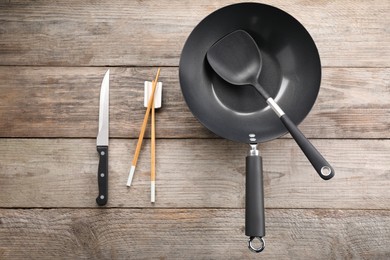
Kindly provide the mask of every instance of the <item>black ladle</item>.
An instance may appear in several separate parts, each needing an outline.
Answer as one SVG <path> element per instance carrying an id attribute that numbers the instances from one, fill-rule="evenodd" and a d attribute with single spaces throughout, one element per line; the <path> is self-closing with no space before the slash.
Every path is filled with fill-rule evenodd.
<path id="1" fill-rule="evenodd" d="M 255 87 L 257 91 L 261 94 L 268 104 L 281 120 L 296 142 L 304 153 L 322 179 L 327 180 L 331 179 L 335 174 L 334 170 L 330 165 L 277 104 L 274 100 L 260 84 L 259 79 L 262 67 L 262 60 L 261 53 L 254 39 L 245 31 L 241 30 L 237 30 L 225 36 L 211 46 L 207 53 L 207 60 L 216 73 L 226 81 L 235 85 L 251 85 Z"/>

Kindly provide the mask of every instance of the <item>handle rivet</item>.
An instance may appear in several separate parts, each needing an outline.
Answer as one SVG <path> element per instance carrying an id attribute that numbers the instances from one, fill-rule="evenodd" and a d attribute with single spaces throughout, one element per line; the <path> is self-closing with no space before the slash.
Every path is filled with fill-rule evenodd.
<path id="1" fill-rule="evenodd" d="M 102 178 L 106 176 L 104 175 L 106 174 L 102 173 L 100 175 Z"/>
<path id="2" fill-rule="evenodd" d="M 101 155 L 104 156 L 105 154 L 105 152 L 103 151 L 101 151 Z"/>
<path id="3" fill-rule="evenodd" d="M 104 200 L 103 199 L 106 197 L 104 195 L 100 195 L 100 199 Z"/>

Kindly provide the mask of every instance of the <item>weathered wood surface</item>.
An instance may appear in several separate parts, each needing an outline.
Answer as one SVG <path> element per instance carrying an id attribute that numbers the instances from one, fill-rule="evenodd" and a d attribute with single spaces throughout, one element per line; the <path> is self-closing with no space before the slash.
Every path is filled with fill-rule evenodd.
<path id="1" fill-rule="evenodd" d="M 100 86 L 106 68 L 63 68 L 41 67 L 0 67 L 0 136 L 7 137 L 96 137 Z M 313 109 L 300 127 L 306 136 L 314 138 L 390 138 L 390 68 L 324 68 L 320 93 Z M 154 77 L 156 68 L 110 68 L 110 137 L 137 138 L 145 111 L 143 104 L 143 81 Z M 164 83 L 163 107 L 157 111 L 157 138 L 207 138 L 216 136 L 205 129 L 193 116 L 186 105 L 181 93 L 177 67 L 162 68 L 160 79 Z"/>
<path id="2" fill-rule="evenodd" d="M 93 209 L 86 210 L 70 209 L 50 209 L 18 210 L 0 209 L 0 257 L 4 259 L 256 259 L 261 258 L 272 259 L 390 259 L 388 244 L 390 240 L 390 216 L 387 211 L 369 210 L 304 210 L 282 209 L 266 210 L 267 226 L 266 249 L 261 255 L 253 254 L 247 249 L 246 240 L 242 235 L 244 228 L 244 210 L 238 209 Z"/>
<path id="3" fill-rule="evenodd" d="M 155 205 L 150 204 L 150 141 L 146 140 L 138 164 L 132 188 L 126 187 L 127 177 L 137 140 L 116 139 L 111 141 L 110 148 L 109 207 L 189 207 L 244 208 L 245 184 L 245 159 L 248 149 L 247 145 L 239 144 L 224 140 L 212 139 L 207 141 L 196 139 L 189 140 L 167 139 L 157 140 L 157 197 Z M 390 209 L 390 162 L 389 158 L 390 140 L 313 140 L 314 144 L 332 164 L 336 171 L 336 175 L 331 181 L 322 181 L 292 139 L 281 139 L 261 145 L 261 150 L 263 157 L 265 192 L 265 204 L 267 208 L 333 208 L 356 209 Z M 95 207 L 95 199 L 97 195 L 97 158 L 95 139 L 0 139 L 0 173 L 0 207 Z"/>
<path id="4" fill-rule="evenodd" d="M 180 91 L 178 68 L 180 53 L 187 37 L 198 22 L 215 10 L 238 0 L 195 1 L 126 1 L 122 0 L 102 1 L 44 1 L 0 0 L 0 259 L 252 259 L 262 257 L 266 259 L 390 259 L 390 253 L 390 169 L 390 70 L 390 2 L 385 0 L 356 1 L 346 0 L 331 1 L 273 0 L 264 2 L 285 10 L 299 20 L 313 36 L 319 50 L 323 67 L 323 78 L 318 99 L 311 112 L 300 127 L 336 169 L 336 176 L 330 181 L 321 181 L 290 136 L 260 145 L 264 166 L 267 242 L 266 250 L 257 256 L 247 249 L 244 231 L 244 160 L 248 146 L 220 139 L 201 126 L 187 108 Z M 143 81 L 154 78 L 157 66 L 163 66 L 161 79 L 164 83 L 163 107 L 157 113 L 157 200 L 155 205 L 150 204 L 149 140 L 145 140 L 132 187 L 128 189 L 125 184 L 143 115 Z M 98 99 L 102 77 L 108 66 L 111 70 L 109 202 L 105 208 L 96 208 L 98 159 L 94 139 L 97 133 Z"/>
<path id="5" fill-rule="evenodd" d="M 18 1 L 0 2 L 0 65 L 87 66 L 103 66 L 107 65 L 134 66 L 178 66 L 180 53 L 186 39 L 194 27 L 210 13 L 226 5 L 239 2 L 230 0 L 208 1 L 171 0 L 167 2 L 158 0 L 146 1 L 129 1 L 121 0 L 84 2 L 75 0 L 45 1 Z M 384 0 L 358 1 L 290 1 L 277 0 L 264 2 L 278 7 L 289 13 L 299 20 L 312 35 L 318 46 L 323 66 L 374 67 L 385 67 L 389 65 L 390 55 L 390 38 L 388 28 L 390 28 L 390 3 Z"/>

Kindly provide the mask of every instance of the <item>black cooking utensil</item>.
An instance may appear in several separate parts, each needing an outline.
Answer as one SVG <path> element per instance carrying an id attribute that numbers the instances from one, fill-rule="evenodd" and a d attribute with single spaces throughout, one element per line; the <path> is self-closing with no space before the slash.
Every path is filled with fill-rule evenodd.
<path id="1" fill-rule="evenodd" d="M 238 87 L 222 79 L 211 67 L 207 60 L 206 55 L 209 50 L 215 43 L 228 34 L 237 30 L 244 30 L 248 32 L 261 50 L 263 67 L 258 81 L 275 100 L 295 125 L 299 125 L 310 111 L 318 95 L 321 79 L 321 64 L 319 54 L 314 42 L 307 30 L 294 17 L 279 9 L 268 5 L 256 3 L 241 3 L 224 7 L 212 13 L 200 22 L 194 29 L 189 36 L 182 51 L 179 68 L 179 74 L 181 89 L 185 100 L 193 115 L 208 129 L 221 137 L 235 141 L 252 144 L 247 158 L 246 181 L 246 222 L 245 233 L 250 237 L 248 247 L 257 253 L 264 249 L 264 202 L 261 166 L 261 158 L 256 147 L 256 143 L 266 142 L 277 138 L 287 133 L 286 127 L 260 95 L 252 86 L 244 87 Z M 251 242 L 257 237 L 260 241 L 260 247 L 255 247 Z"/>
<path id="2" fill-rule="evenodd" d="M 334 176 L 334 170 L 326 160 L 303 134 L 262 86 L 259 82 L 262 66 L 262 58 L 260 50 L 251 36 L 245 30 L 237 30 L 224 37 L 214 44 L 207 52 L 207 59 L 214 71 L 225 80 L 230 83 L 236 85 L 245 86 L 250 84 L 257 90 L 280 119 L 293 137 L 322 179 L 327 180 Z"/>

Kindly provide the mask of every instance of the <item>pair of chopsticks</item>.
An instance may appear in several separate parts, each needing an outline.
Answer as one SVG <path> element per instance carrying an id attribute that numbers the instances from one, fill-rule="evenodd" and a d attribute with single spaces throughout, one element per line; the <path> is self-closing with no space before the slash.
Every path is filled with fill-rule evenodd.
<path id="1" fill-rule="evenodd" d="M 158 68 L 157 73 L 155 78 L 152 82 L 152 92 L 151 94 L 141 128 L 134 156 L 130 170 L 127 182 L 127 186 L 130 187 L 132 182 L 136 166 L 140 152 L 144 135 L 146 127 L 150 112 L 152 114 L 151 123 L 151 202 L 155 202 L 155 114 L 154 97 L 157 85 L 160 72 L 160 68 Z"/>

